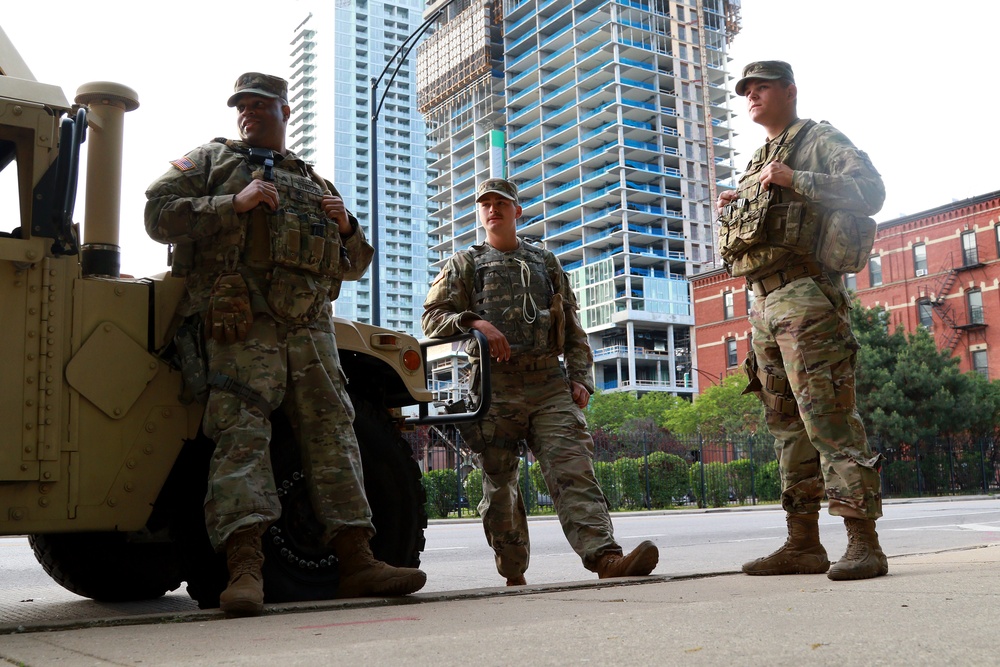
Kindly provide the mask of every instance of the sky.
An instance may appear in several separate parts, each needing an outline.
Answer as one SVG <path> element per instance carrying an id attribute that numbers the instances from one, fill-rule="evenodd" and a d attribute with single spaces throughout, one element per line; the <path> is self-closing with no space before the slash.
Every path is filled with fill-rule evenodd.
<path id="1" fill-rule="evenodd" d="M 730 72 L 738 77 L 744 63 L 775 58 L 792 63 L 799 93 L 799 116 L 829 121 L 869 155 L 886 182 L 887 201 L 875 220 L 884 221 L 1000 189 L 1000 132 L 996 127 L 1000 96 L 996 82 L 995 28 L 1000 22 L 1000 4 L 994 0 L 968 0 L 950 10 L 940 4 L 910 0 L 742 0 L 742 29 L 730 46 Z M 54 0 L 42 4 L 4 2 L 0 24 L 38 80 L 60 86 L 71 101 L 81 83 L 104 80 L 124 84 L 136 90 L 141 107 L 126 115 L 121 220 L 122 272 L 141 277 L 166 270 L 166 250 L 146 236 L 142 221 L 146 186 L 167 170 L 169 161 L 218 136 L 236 137 L 235 112 L 224 105 L 238 76 L 247 70 L 287 74 L 293 29 L 307 14 L 307 4 L 298 0 L 262 2 L 258 0 L 174 0 L 169 3 L 104 0 L 94 4 Z M 745 117 L 744 98 L 735 98 L 737 167 L 740 172 L 765 135 Z M 84 218 L 84 183 L 80 185 L 75 220 Z"/>

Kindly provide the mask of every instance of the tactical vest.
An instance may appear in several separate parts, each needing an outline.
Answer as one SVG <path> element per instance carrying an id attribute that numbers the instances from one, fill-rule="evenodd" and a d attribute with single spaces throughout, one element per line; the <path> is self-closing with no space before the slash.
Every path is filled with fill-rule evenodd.
<path id="1" fill-rule="evenodd" d="M 794 152 L 797 139 L 805 134 L 815 123 L 810 120 L 800 120 L 788 128 L 772 145 L 762 147 L 756 151 L 738 186 L 736 199 L 726 206 L 720 218 L 719 243 L 720 255 L 733 276 L 747 275 L 763 267 L 764 261 L 740 263 L 739 270 L 733 270 L 733 264 L 756 246 L 762 244 L 787 250 L 804 256 L 813 252 L 820 226 L 819 211 L 790 188 L 772 187 L 766 191 L 760 184 L 758 176 L 765 166 L 775 161 L 787 164 Z"/>
<path id="2" fill-rule="evenodd" d="M 555 289 L 546 267 L 543 251 L 522 240 L 518 249 L 508 253 L 501 252 L 486 243 L 471 247 L 475 270 L 472 310 L 498 328 L 507 338 L 512 350 L 512 356 L 522 360 L 532 357 L 550 356 L 555 352 L 550 338 L 553 321 L 551 307 Z"/>

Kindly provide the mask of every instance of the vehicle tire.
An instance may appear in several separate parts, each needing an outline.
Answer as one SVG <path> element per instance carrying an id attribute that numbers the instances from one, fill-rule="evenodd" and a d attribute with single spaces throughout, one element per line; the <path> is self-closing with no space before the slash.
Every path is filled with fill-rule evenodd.
<path id="1" fill-rule="evenodd" d="M 129 534 L 118 532 L 95 532 L 87 533 L 29 534 L 29 542 L 37 559 L 47 573 L 64 588 L 78 595 L 105 602 L 123 602 L 155 599 L 181 586 L 182 579 L 177 551 L 171 542 L 138 542 L 130 540 Z"/>
<path id="2" fill-rule="evenodd" d="M 271 455 L 277 485 L 282 503 L 282 515 L 265 533 L 263 542 L 265 602 L 272 603 L 336 598 L 339 584 L 338 565 L 331 548 L 322 542 L 323 528 L 315 516 L 301 472 L 297 447 L 292 446 L 291 430 L 284 416 L 275 414 Z M 372 511 L 376 534 L 370 543 L 375 557 L 396 566 L 414 567 L 418 565 L 425 538 L 423 533 L 427 520 L 419 469 L 411 454 L 411 450 L 386 411 L 364 397 L 354 396 L 352 400 L 356 414 L 354 428 L 360 447 L 367 498 Z"/>

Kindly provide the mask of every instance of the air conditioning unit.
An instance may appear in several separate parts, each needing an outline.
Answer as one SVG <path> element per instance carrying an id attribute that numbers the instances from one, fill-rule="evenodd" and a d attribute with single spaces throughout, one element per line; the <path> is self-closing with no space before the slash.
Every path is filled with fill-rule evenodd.
<path id="1" fill-rule="evenodd" d="M 927 275 L 927 269 L 917 269 L 916 272 L 916 277 L 921 277 Z"/>

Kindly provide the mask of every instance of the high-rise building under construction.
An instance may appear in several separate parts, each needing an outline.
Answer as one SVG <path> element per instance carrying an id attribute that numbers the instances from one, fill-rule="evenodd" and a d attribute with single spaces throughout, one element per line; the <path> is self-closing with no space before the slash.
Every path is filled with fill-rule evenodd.
<path id="1" fill-rule="evenodd" d="M 739 28 L 738 0 L 440 0 L 428 3 L 425 18 L 440 12 L 436 32 L 419 47 L 418 102 L 426 119 L 433 152 L 429 233 L 433 262 L 440 264 L 455 251 L 485 239 L 475 212 L 475 185 L 489 177 L 507 177 L 519 186 L 523 211 L 517 233 L 542 240 L 570 274 L 595 358 L 594 379 L 601 390 L 693 392 L 695 365 L 690 337 L 695 320 L 688 277 L 717 262 L 712 212 L 717 187 L 730 185 L 734 174 L 727 47 Z"/>

